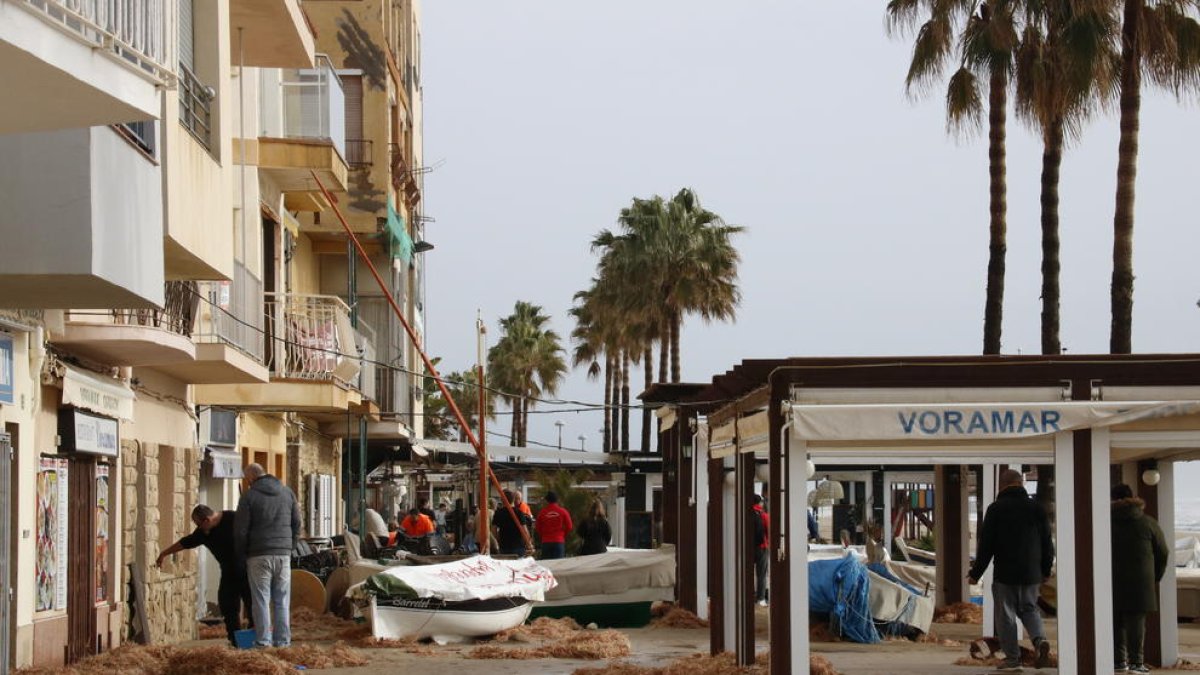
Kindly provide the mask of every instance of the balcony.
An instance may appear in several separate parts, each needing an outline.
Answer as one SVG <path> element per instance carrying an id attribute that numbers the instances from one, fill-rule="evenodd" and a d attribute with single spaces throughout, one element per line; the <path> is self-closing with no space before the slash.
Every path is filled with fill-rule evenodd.
<path id="1" fill-rule="evenodd" d="M 79 128 L 158 118 L 161 110 L 161 86 L 173 84 L 175 77 L 177 4 L 160 0 L 13 0 L 0 3 L 0 84 L 11 101 L 20 103 L 0 106 L 0 134 Z"/>
<path id="2" fill-rule="evenodd" d="M 312 67 L 314 60 L 314 36 L 298 0 L 231 0 L 229 5 L 232 63 L 237 64 L 241 53 L 244 65 L 265 68 L 299 68 Z M 239 27 L 242 31 L 240 44 L 238 34 Z"/>
<path id="3" fill-rule="evenodd" d="M 419 202 L 421 197 L 419 184 L 417 180 L 417 169 L 410 165 L 402 148 L 393 142 L 390 146 L 391 152 L 391 163 L 392 183 L 395 190 L 400 193 L 410 208 L 414 206 Z"/>
<path id="4" fill-rule="evenodd" d="M 164 305 L 163 173 L 139 146 L 111 127 L 93 127 L 63 131 L 0 135 L 0 205 L 0 231 L 7 235 L 0 247 L 0 296 L 5 306 L 32 308 L 152 308 Z"/>
<path id="5" fill-rule="evenodd" d="M 162 309 L 69 310 L 66 315 L 65 331 L 62 337 L 54 340 L 54 344 L 78 355 L 106 364 L 117 366 L 158 366 L 193 362 L 196 357 L 196 350 L 191 338 L 199 300 L 195 284 L 190 282 L 166 282 L 165 287 L 165 303 Z"/>
<path id="6" fill-rule="evenodd" d="M 244 409 L 279 409 L 316 414 L 344 415 L 348 412 L 364 412 L 360 383 L 359 345 L 366 339 L 352 328 L 348 305 L 335 296 L 266 293 L 264 303 L 265 361 L 270 374 L 270 383 L 226 386 L 197 386 L 196 396 L 199 403 Z"/>
<path id="7" fill-rule="evenodd" d="M 195 360 L 160 368 L 179 379 L 192 384 L 215 384 L 264 383 L 269 381 L 269 373 L 264 360 L 264 342 L 262 313 L 262 283 L 251 275 L 242 264 L 236 263 L 232 282 L 200 282 L 197 286 L 200 300 L 195 327 L 192 335 L 196 352 Z"/>
<path id="8" fill-rule="evenodd" d="M 262 173 L 271 178 L 285 194 L 285 202 L 289 209 L 313 211 L 327 208 L 310 173 L 314 171 L 330 192 L 344 192 L 347 186 L 348 172 L 346 160 L 344 113 L 344 96 L 341 83 L 327 56 L 318 55 L 316 69 L 261 70 L 259 99 L 260 103 L 260 124 L 256 163 Z"/>

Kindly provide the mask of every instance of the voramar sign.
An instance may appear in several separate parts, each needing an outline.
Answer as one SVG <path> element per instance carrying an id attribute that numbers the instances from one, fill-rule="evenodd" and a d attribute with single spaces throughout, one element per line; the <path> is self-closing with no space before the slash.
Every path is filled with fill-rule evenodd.
<path id="1" fill-rule="evenodd" d="M 1151 401 L 1147 402 L 1091 402 L 905 405 L 900 404 L 824 405 L 791 405 L 792 434 L 800 440 L 973 440 L 1024 438 L 1050 435 L 1064 431 L 1121 424 L 1138 420 L 1200 413 L 1200 403 L 1191 401 L 1168 402 Z"/>

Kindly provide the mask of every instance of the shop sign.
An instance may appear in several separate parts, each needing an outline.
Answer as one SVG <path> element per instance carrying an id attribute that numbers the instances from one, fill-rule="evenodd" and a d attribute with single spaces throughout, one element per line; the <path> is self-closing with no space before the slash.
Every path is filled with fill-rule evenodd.
<path id="1" fill-rule="evenodd" d="M 81 407 L 113 418 L 129 420 L 133 419 L 134 395 L 131 389 L 119 380 L 101 377 L 67 366 L 63 379 L 63 389 L 62 400 L 63 404 Z"/>
<path id="2" fill-rule="evenodd" d="M 60 433 L 65 450 L 112 457 L 117 457 L 119 453 L 119 435 L 118 422 L 113 419 L 90 414 L 81 410 L 69 407 L 60 409 L 59 416 Z"/>

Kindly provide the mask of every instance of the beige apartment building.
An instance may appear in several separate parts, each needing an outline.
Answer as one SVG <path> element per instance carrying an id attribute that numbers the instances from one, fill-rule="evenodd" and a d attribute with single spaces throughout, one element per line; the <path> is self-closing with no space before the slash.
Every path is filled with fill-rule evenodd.
<path id="1" fill-rule="evenodd" d="M 10 514 L 0 525 L 0 664 L 12 666 L 63 664 L 132 640 L 160 643 L 191 639 L 215 592 L 215 566 L 202 554 L 184 553 L 154 568 L 159 551 L 192 529 L 189 513 L 195 503 L 236 509 L 242 466 L 257 460 L 295 489 L 304 509 L 306 536 L 328 537 L 342 530 L 354 466 L 343 455 L 411 437 L 420 404 L 412 352 L 362 267 L 354 261 L 314 173 L 367 245 L 414 325 L 422 325 L 421 267 L 419 14 L 409 3 L 272 0 L 16 0 L 0 4 L 0 83 L 20 106 L 0 106 L 0 322 L 0 461 L 0 489 Z M 382 50 L 378 61 L 345 53 L 334 32 L 344 9 Z"/>

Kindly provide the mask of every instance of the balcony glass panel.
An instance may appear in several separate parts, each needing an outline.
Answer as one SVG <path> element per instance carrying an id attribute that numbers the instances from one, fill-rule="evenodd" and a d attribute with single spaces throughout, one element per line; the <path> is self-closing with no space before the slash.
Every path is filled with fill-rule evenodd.
<path id="1" fill-rule="evenodd" d="M 233 280 L 229 282 L 204 282 L 200 284 L 200 293 L 206 300 L 202 305 L 194 339 L 199 343 L 223 343 L 232 346 L 260 363 L 264 363 L 264 327 L 262 282 L 253 276 L 241 262 L 235 262 Z"/>
<path id="2" fill-rule="evenodd" d="M 260 102 L 262 107 L 260 136 L 271 138 L 321 139 L 331 141 L 343 159 L 347 156 L 345 144 L 345 104 L 342 84 L 327 56 L 318 54 L 316 69 L 281 69 L 274 78 L 269 71 L 265 71 L 261 80 Z"/>

